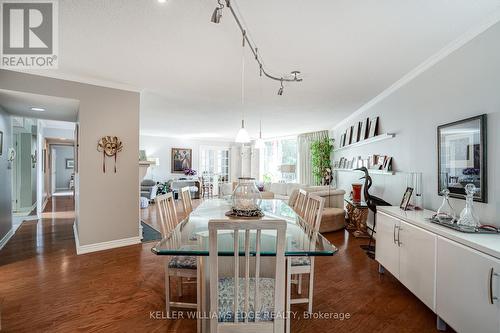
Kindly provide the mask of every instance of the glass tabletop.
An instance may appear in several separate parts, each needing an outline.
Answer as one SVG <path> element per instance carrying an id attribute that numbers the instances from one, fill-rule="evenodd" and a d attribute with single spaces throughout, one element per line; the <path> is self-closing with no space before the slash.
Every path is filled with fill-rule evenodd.
<path id="1" fill-rule="evenodd" d="M 229 199 L 212 199 L 205 201 L 192 212 L 188 218 L 179 223 L 169 236 L 164 238 L 152 248 L 152 252 L 158 255 L 184 255 L 209 256 L 208 221 L 215 219 L 223 219 L 232 220 L 224 214 L 231 209 L 232 203 Z M 262 200 L 261 207 L 265 215 L 262 220 L 280 219 L 287 221 L 285 256 L 331 256 L 337 251 L 336 247 L 320 234 L 311 232 L 303 220 L 283 200 Z M 234 250 L 233 231 L 218 231 L 218 252 L 220 256 L 233 256 Z M 276 231 L 262 230 L 260 256 L 275 256 L 276 238 Z M 255 256 L 255 232 L 250 232 L 250 254 Z M 239 240 L 239 249 L 240 255 L 244 255 L 244 231 L 240 231 Z"/>
<path id="2" fill-rule="evenodd" d="M 350 204 L 355 207 L 362 208 L 367 208 L 368 206 L 366 202 L 364 201 L 355 201 L 350 198 L 345 197 L 344 200 L 346 203 Z"/>

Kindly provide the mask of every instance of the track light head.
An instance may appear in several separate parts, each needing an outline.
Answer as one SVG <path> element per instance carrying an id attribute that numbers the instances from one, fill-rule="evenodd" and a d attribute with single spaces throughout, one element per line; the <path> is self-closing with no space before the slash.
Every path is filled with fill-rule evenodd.
<path id="1" fill-rule="evenodd" d="M 222 16 L 222 9 L 220 7 L 216 7 L 213 13 L 211 18 L 211 22 L 214 23 L 219 24 Z"/>
<path id="2" fill-rule="evenodd" d="M 222 9 L 224 8 L 224 4 L 219 0 L 218 1 L 218 7 L 216 7 L 213 13 L 211 18 L 211 22 L 214 23 L 219 24 L 222 16 Z"/>

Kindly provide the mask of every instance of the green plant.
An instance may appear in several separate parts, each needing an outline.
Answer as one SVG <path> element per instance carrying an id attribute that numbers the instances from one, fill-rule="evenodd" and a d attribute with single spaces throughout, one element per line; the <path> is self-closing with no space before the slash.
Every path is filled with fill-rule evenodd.
<path id="1" fill-rule="evenodd" d="M 316 184 L 320 184 L 328 168 L 331 168 L 331 152 L 333 148 L 333 140 L 327 137 L 323 139 L 320 139 L 311 143 L 311 149 L 310 147 L 311 155 L 312 169 Z"/>

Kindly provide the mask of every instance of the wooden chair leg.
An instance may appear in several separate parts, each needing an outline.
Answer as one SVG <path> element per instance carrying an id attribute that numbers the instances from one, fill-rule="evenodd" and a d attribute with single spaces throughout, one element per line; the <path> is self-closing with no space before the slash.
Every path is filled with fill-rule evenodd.
<path id="1" fill-rule="evenodd" d="M 308 312 L 311 313 L 312 313 L 313 303 L 313 292 L 314 272 L 314 257 L 312 257 L 311 260 L 311 266 L 310 268 L 311 270 L 309 274 L 309 283 L 308 290 L 309 288 L 308 307 Z"/>
<path id="2" fill-rule="evenodd" d="M 169 262 L 167 258 L 165 265 L 165 293 L 166 315 L 169 316 L 170 316 L 170 278 L 168 268 L 168 266 Z"/>
<path id="3" fill-rule="evenodd" d="M 292 276 L 290 272 L 291 272 L 291 261 L 287 259 L 286 280 L 286 300 L 285 309 L 287 318 L 286 321 L 286 333 L 290 333 L 290 328 L 291 314 L 290 309 L 291 311 L 291 284 Z"/>
<path id="4" fill-rule="evenodd" d="M 183 279 L 182 277 L 178 277 L 177 286 L 177 293 L 178 297 L 182 297 L 182 289 Z"/>
<path id="5" fill-rule="evenodd" d="M 298 291 L 297 291 L 299 295 L 302 293 L 302 274 L 298 274 Z"/>
<path id="6" fill-rule="evenodd" d="M 201 278 L 201 271 L 200 267 L 201 267 L 200 257 L 197 257 L 197 276 L 196 280 L 197 286 L 196 296 L 197 310 L 196 319 L 197 317 L 197 332 L 200 333 L 202 329 L 201 324 L 202 326 L 201 319 L 201 297 L 202 293 L 201 284 L 202 283 Z"/>

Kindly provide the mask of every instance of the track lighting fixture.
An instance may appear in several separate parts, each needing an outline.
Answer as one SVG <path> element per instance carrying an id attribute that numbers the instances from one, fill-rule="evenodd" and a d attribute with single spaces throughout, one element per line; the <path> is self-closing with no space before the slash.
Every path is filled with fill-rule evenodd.
<path id="1" fill-rule="evenodd" d="M 219 23 L 222 16 L 222 11 L 224 7 L 227 7 L 230 11 L 236 22 L 242 34 L 243 43 L 243 47 L 248 46 L 253 54 L 255 59 L 259 66 L 259 72 L 260 76 L 264 75 L 267 78 L 281 82 L 281 86 L 278 92 L 278 96 L 283 94 L 283 81 L 292 82 L 301 82 L 300 71 L 293 71 L 288 74 L 280 76 L 275 76 L 270 74 L 264 67 L 262 58 L 258 52 L 258 48 L 251 40 L 250 35 L 247 29 L 243 26 L 242 21 L 238 16 L 233 8 L 235 0 L 225 0 L 225 5 L 220 1 L 224 0 L 218 0 L 218 6 L 214 11 L 211 18 L 211 22 L 215 23 Z"/>
<path id="2" fill-rule="evenodd" d="M 222 15 L 222 10 L 224 7 L 224 5 L 218 0 L 218 7 L 216 7 L 212 15 L 211 20 L 212 23 L 216 23 L 216 24 L 220 23 L 220 22 Z"/>

